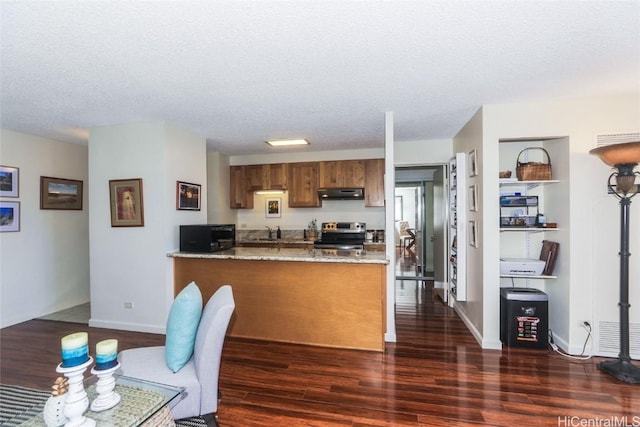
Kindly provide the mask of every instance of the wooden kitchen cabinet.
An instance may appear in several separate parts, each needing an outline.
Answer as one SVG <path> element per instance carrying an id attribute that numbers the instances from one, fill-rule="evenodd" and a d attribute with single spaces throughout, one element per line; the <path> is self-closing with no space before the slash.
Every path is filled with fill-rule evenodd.
<path id="1" fill-rule="evenodd" d="M 365 188 L 364 207 L 377 207 L 384 206 L 384 159 L 308 162 L 230 166 L 230 207 L 235 209 L 242 208 L 250 209 L 254 208 L 253 193 L 260 190 L 288 190 L 289 207 L 322 207 L 321 202 L 318 196 L 318 188 Z"/>
<path id="2" fill-rule="evenodd" d="M 253 209 L 253 193 L 249 190 L 245 172 L 246 166 L 230 166 L 230 208 L 242 208 Z"/>
<path id="3" fill-rule="evenodd" d="M 287 181 L 287 175 L 288 165 L 284 163 L 278 164 L 272 164 L 264 165 L 267 169 L 266 175 L 268 179 L 268 185 L 270 190 L 288 190 Z"/>
<path id="4" fill-rule="evenodd" d="M 344 161 L 324 161 L 320 162 L 320 188 L 362 188 L 365 184 L 365 165 L 363 160 L 348 160 Z"/>
<path id="5" fill-rule="evenodd" d="M 321 203 L 318 195 L 319 181 L 318 172 L 319 174 L 319 162 L 299 162 L 297 163 L 288 163 L 288 207 L 320 207 Z"/>
<path id="6" fill-rule="evenodd" d="M 369 159 L 364 160 L 365 170 L 364 184 L 365 192 L 365 201 L 364 203 L 366 207 L 381 207 L 385 205 L 384 188 L 384 182 L 385 164 L 384 159 Z"/>
<path id="7" fill-rule="evenodd" d="M 258 164 L 260 165 L 246 165 L 244 173 L 247 184 L 247 190 L 250 191 L 264 190 L 268 189 L 267 184 L 267 178 L 265 165 Z"/>
<path id="8" fill-rule="evenodd" d="M 287 190 L 287 178 L 286 173 L 287 169 L 286 164 L 280 163 L 282 164 L 268 164 L 246 165 L 245 168 L 245 178 L 247 182 L 248 191 L 271 190 Z"/>
<path id="9" fill-rule="evenodd" d="M 231 282 L 236 305 L 234 319 L 230 324 L 227 333 L 233 337 L 341 348 L 383 352 L 385 348 L 384 338 L 386 321 L 386 265 L 382 264 L 327 262 L 295 262 L 289 261 L 195 258 L 174 258 L 174 292 L 176 296 L 191 280 L 197 282 L 205 302 L 220 287 Z"/>

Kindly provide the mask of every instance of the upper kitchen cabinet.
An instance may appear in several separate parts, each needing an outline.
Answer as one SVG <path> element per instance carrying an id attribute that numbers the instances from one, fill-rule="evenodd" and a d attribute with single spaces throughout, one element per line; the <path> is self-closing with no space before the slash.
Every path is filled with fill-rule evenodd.
<path id="1" fill-rule="evenodd" d="M 246 175 L 246 166 L 230 166 L 230 208 L 242 208 L 253 209 L 253 193 L 249 189 L 249 184 Z"/>
<path id="2" fill-rule="evenodd" d="M 365 164 L 363 160 L 347 160 L 343 161 L 326 161 L 320 162 L 320 188 L 352 188 L 354 187 L 361 188 L 365 186 Z"/>
<path id="3" fill-rule="evenodd" d="M 297 208 L 306 207 L 322 207 L 321 201 L 318 195 L 318 188 L 364 188 L 365 199 L 364 207 L 384 207 L 384 159 L 360 160 L 328 161 L 230 166 L 230 207 L 252 209 L 254 205 L 253 195 L 255 191 L 266 190 L 286 190 L 288 194 L 289 207 Z"/>
<path id="4" fill-rule="evenodd" d="M 249 165 L 245 166 L 245 178 L 247 181 L 247 187 L 248 191 L 268 190 L 287 190 L 287 164 L 259 164 L 257 165 Z"/>
<path id="5" fill-rule="evenodd" d="M 267 168 L 267 177 L 269 181 L 269 189 L 274 190 L 288 190 L 287 181 L 287 175 L 288 165 L 281 163 L 279 164 L 273 164 L 265 165 Z"/>
<path id="6" fill-rule="evenodd" d="M 365 198 L 364 204 L 368 207 L 381 207 L 385 205 L 384 188 L 384 181 L 385 163 L 384 159 L 369 159 L 364 160 L 365 172 L 364 178 Z"/>
<path id="7" fill-rule="evenodd" d="M 266 170 L 265 165 L 246 165 L 244 173 L 247 184 L 247 191 L 265 190 L 267 185 L 267 181 Z"/>
<path id="8" fill-rule="evenodd" d="M 318 176 L 319 170 L 319 162 L 301 162 L 297 163 L 288 163 L 288 203 L 289 207 L 320 207 L 321 203 L 318 196 L 319 180 Z"/>

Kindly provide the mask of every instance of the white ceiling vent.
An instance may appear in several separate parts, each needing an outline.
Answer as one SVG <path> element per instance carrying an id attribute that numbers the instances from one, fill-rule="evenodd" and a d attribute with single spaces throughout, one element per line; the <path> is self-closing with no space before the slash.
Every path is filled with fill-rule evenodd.
<path id="1" fill-rule="evenodd" d="M 605 356 L 617 357 L 620 351 L 619 322 L 603 321 L 599 321 L 599 336 L 598 345 L 599 349 L 598 354 Z M 629 350 L 630 356 L 634 359 L 640 359 L 640 324 L 636 323 L 630 323 L 629 328 Z"/>
<path id="2" fill-rule="evenodd" d="M 640 132 L 624 133 L 615 133 L 611 132 L 613 133 L 601 134 L 595 136 L 596 147 L 606 146 L 614 144 L 632 142 L 636 141 L 640 141 Z"/>

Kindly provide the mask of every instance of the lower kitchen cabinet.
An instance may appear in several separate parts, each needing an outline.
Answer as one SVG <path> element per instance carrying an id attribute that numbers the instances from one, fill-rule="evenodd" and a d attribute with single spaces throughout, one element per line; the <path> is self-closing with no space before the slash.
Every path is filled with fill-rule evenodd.
<path id="1" fill-rule="evenodd" d="M 236 306 L 230 325 L 228 335 L 237 337 L 361 350 L 384 351 L 384 336 L 386 321 L 386 264 L 314 262 L 197 258 L 174 258 L 174 291 L 176 295 L 191 281 L 195 281 L 201 290 L 205 302 L 220 287 L 225 284 L 232 285 Z"/>

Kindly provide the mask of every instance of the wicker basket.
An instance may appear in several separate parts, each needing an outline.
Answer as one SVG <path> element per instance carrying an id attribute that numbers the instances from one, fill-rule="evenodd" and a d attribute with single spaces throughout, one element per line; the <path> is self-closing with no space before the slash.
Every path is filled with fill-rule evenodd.
<path id="1" fill-rule="evenodd" d="M 530 147 L 522 150 L 519 154 L 517 158 L 516 173 L 518 180 L 523 181 L 551 180 L 551 160 L 548 152 L 543 147 Z M 521 154 L 529 150 L 542 150 L 545 154 L 547 158 L 547 163 L 533 162 L 521 163 L 520 158 Z"/>

